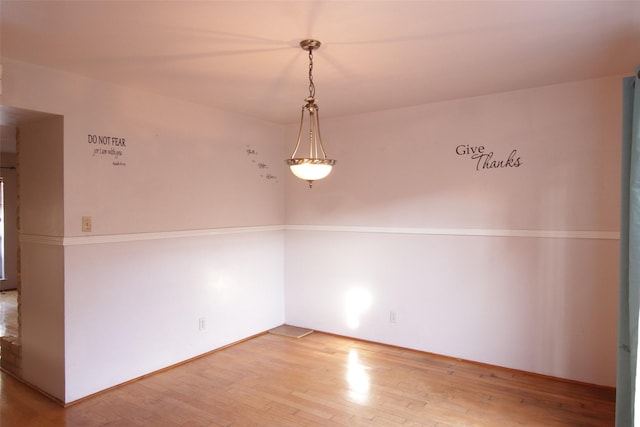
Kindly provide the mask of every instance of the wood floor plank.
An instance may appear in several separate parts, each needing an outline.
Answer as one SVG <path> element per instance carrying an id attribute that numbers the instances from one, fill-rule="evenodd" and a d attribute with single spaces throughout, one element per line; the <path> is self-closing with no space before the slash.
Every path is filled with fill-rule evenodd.
<path id="1" fill-rule="evenodd" d="M 0 374 L 0 423 L 1 427 L 28 426 L 74 427 L 79 426 L 311 426 L 424 426 L 435 427 L 458 426 L 540 426 L 549 427 L 574 426 L 597 427 L 614 425 L 615 392 L 610 389 L 579 384 L 372 343 L 315 332 L 301 339 L 293 339 L 272 334 L 265 334 L 167 371 L 161 372 L 97 395 L 66 408 L 62 408 L 4 373 Z"/>

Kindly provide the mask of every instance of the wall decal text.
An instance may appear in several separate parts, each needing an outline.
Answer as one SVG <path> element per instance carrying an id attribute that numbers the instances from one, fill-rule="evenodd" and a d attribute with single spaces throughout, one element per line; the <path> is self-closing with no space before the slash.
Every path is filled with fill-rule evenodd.
<path id="1" fill-rule="evenodd" d="M 517 152 L 517 149 L 513 149 L 507 157 L 500 158 L 496 156 L 494 158 L 494 152 L 487 150 L 485 146 L 478 146 L 466 145 L 458 145 L 455 150 L 456 154 L 460 156 L 470 156 L 468 157 L 475 161 L 476 171 L 504 168 L 519 168 L 523 163 Z"/>
<path id="2" fill-rule="evenodd" d="M 246 149 L 245 151 L 247 155 L 251 160 L 252 163 L 256 166 L 260 173 L 260 178 L 267 180 L 267 181 L 278 182 L 277 176 L 274 175 L 268 172 L 269 166 L 265 163 L 258 160 L 259 153 L 253 148 L 249 145 L 246 145 Z"/>
<path id="3" fill-rule="evenodd" d="M 93 134 L 88 134 L 88 142 L 92 148 L 92 155 L 102 157 L 102 156 L 111 157 L 113 166 L 126 166 L 126 164 L 123 160 L 124 152 L 127 146 L 126 143 L 127 143 L 126 139 L 118 136 L 101 135 Z"/>

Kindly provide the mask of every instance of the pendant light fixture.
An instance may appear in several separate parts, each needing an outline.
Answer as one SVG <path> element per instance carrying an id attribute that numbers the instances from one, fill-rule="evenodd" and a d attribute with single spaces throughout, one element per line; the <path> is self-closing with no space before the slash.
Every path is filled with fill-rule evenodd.
<path id="1" fill-rule="evenodd" d="M 324 178 L 331 172 L 332 168 L 335 164 L 337 160 L 327 158 L 321 139 L 318 109 L 315 98 L 315 86 L 313 80 L 313 50 L 318 49 L 322 42 L 310 39 L 300 41 L 301 48 L 309 52 L 309 95 L 305 100 L 306 104 L 302 108 L 300 126 L 298 134 L 296 146 L 290 158 L 286 160 L 293 174 L 299 178 L 308 181 L 310 189 L 314 181 Z M 304 154 L 297 156 L 303 135 L 303 129 L 306 137 L 308 137 L 308 156 L 304 157 Z M 305 111 L 308 116 L 308 120 L 305 120 Z M 304 148 L 300 151 L 304 152 Z"/>

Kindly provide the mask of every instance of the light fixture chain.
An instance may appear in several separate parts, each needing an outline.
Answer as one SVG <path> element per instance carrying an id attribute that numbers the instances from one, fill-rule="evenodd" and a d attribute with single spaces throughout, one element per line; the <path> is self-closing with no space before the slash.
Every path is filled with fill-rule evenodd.
<path id="1" fill-rule="evenodd" d="M 315 86 L 313 80 L 313 50 L 311 47 L 309 50 L 309 62 L 310 60 L 309 67 L 309 90 L 310 98 L 315 98 Z"/>

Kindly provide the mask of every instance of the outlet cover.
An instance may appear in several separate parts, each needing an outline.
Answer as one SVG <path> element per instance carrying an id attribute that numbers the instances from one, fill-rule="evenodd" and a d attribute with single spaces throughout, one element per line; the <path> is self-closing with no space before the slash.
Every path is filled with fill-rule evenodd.
<path id="1" fill-rule="evenodd" d="M 392 323 L 397 323 L 398 321 L 398 319 L 397 312 L 393 310 L 392 309 L 389 313 L 389 322 Z"/>
<path id="2" fill-rule="evenodd" d="M 90 216 L 83 216 L 82 219 L 82 232 L 91 232 L 92 230 L 92 217 Z"/>

